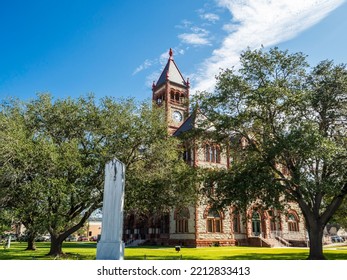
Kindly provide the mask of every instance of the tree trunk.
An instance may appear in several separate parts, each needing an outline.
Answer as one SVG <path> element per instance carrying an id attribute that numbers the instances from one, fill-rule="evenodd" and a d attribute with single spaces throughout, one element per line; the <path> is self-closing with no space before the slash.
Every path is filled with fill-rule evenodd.
<path id="1" fill-rule="evenodd" d="M 308 228 L 309 232 L 309 248 L 310 248 L 308 260 L 324 260 L 326 259 L 323 253 L 323 240 L 322 242 L 323 236 L 323 229 L 325 228 L 320 227 L 316 221 L 316 225 L 312 227 L 312 225 Z"/>
<path id="2" fill-rule="evenodd" d="M 316 203 L 310 208 L 307 204 L 302 197 L 298 197 L 297 201 L 305 218 L 307 230 L 308 230 L 310 245 L 310 250 L 308 259 L 313 260 L 324 260 L 326 259 L 323 254 L 323 239 L 324 229 L 327 224 L 333 215 L 340 206 L 343 200 L 347 193 L 347 183 L 344 185 L 340 194 L 335 196 L 330 203 L 326 207 L 325 212 L 319 215 L 319 210 L 322 206 L 321 207 L 322 198 L 322 194 L 316 194 Z"/>
<path id="3" fill-rule="evenodd" d="M 64 239 L 60 238 L 60 235 L 58 238 L 51 236 L 51 239 L 50 250 L 48 254 L 48 255 L 53 256 L 59 256 L 63 255 L 62 246 Z"/>
<path id="4" fill-rule="evenodd" d="M 34 231 L 30 231 L 29 229 L 27 236 L 28 237 L 27 244 L 27 248 L 24 250 L 36 250 L 35 237 L 36 239 L 37 233 Z"/>
<path id="5" fill-rule="evenodd" d="M 31 237 L 30 235 L 27 242 L 27 248 L 24 250 L 36 250 L 35 236 Z"/>

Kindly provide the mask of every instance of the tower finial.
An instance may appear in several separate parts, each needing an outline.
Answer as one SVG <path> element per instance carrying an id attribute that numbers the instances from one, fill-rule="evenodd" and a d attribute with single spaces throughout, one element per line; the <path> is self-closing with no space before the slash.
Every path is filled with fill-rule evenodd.
<path id="1" fill-rule="evenodd" d="M 170 59 L 173 59 L 173 53 L 172 48 L 170 48 L 169 53 Z"/>

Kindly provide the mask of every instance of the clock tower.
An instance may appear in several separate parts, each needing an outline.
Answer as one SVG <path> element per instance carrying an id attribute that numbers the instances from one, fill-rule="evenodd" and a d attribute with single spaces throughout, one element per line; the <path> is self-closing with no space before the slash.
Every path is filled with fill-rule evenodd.
<path id="1" fill-rule="evenodd" d="M 174 62 L 172 49 L 170 48 L 168 61 L 157 82 L 158 83 L 153 83 L 152 90 L 153 93 L 152 98 L 153 102 L 158 106 L 164 106 L 165 108 L 166 119 L 168 126 L 168 133 L 171 135 L 181 126 L 187 117 L 189 112 L 189 89 L 190 87 L 189 80 L 185 81 L 175 62 Z"/>

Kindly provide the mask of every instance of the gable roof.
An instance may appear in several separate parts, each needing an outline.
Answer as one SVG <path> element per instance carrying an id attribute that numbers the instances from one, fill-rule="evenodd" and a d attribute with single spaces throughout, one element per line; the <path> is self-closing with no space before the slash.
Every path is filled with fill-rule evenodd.
<path id="1" fill-rule="evenodd" d="M 189 116 L 178 129 L 174 132 L 173 136 L 178 136 L 185 132 L 190 131 L 194 128 L 195 128 L 195 113 L 193 113 L 189 115 Z"/>
<path id="2" fill-rule="evenodd" d="M 159 86 L 163 84 L 168 80 L 171 82 L 184 86 L 188 86 L 177 66 L 173 59 L 173 53 L 171 47 L 170 50 L 169 54 L 170 56 L 167 63 L 160 76 L 155 86 Z"/>
<path id="3" fill-rule="evenodd" d="M 208 122 L 207 118 L 202 114 L 200 110 L 196 107 L 186 120 L 183 123 L 173 134 L 173 136 L 179 136 L 184 133 L 190 131 L 194 129 L 203 129 L 206 131 L 213 131 L 216 129 L 214 125 L 213 124 Z M 205 127 L 207 123 L 208 127 L 203 128 Z"/>

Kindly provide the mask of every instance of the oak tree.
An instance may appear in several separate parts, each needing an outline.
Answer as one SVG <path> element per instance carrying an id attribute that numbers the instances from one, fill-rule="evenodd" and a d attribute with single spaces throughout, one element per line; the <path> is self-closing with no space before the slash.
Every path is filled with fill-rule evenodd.
<path id="1" fill-rule="evenodd" d="M 93 96 L 82 97 L 78 99 L 53 99 L 49 94 L 43 94 L 36 99 L 26 102 L 16 102 L 3 107 L 1 113 L 0 158 L 1 168 L 0 174 L 1 192 L 7 193 L 6 204 L 22 214 L 18 216 L 22 222 L 26 221 L 26 227 L 34 233 L 43 226 L 50 233 L 51 239 L 50 255 L 62 255 L 62 245 L 64 240 L 83 226 L 93 211 L 102 207 L 104 171 L 105 163 L 114 158 L 120 159 L 126 166 L 126 209 L 134 209 L 138 212 L 158 211 L 181 199 L 193 189 L 187 184 L 187 180 L 171 181 L 169 176 L 170 170 L 188 170 L 179 156 L 178 144 L 174 138 L 168 138 L 164 115 L 160 109 L 152 108 L 150 103 L 138 103 L 131 99 L 117 100 L 107 97 L 99 101 L 95 100 Z"/>
<path id="2" fill-rule="evenodd" d="M 227 139 L 230 144 L 233 158 L 230 169 L 211 172 L 211 176 L 217 185 L 214 195 L 219 199 L 220 205 L 229 205 L 233 203 L 246 205 L 260 198 L 267 206 L 294 201 L 299 205 L 305 220 L 309 238 L 310 248 L 309 259 L 324 259 L 322 248 L 323 229 L 341 204 L 347 193 L 347 71 L 345 65 L 336 65 L 331 61 L 323 61 L 314 67 L 310 67 L 302 53 L 291 53 L 274 48 L 267 51 L 263 49 L 253 51 L 248 49 L 241 54 L 239 69 L 228 69 L 221 71 L 217 78 L 216 90 L 211 93 L 201 93 L 198 99 L 200 110 L 215 127 L 216 137 Z M 245 145 L 240 145 L 240 139 Z"/>

